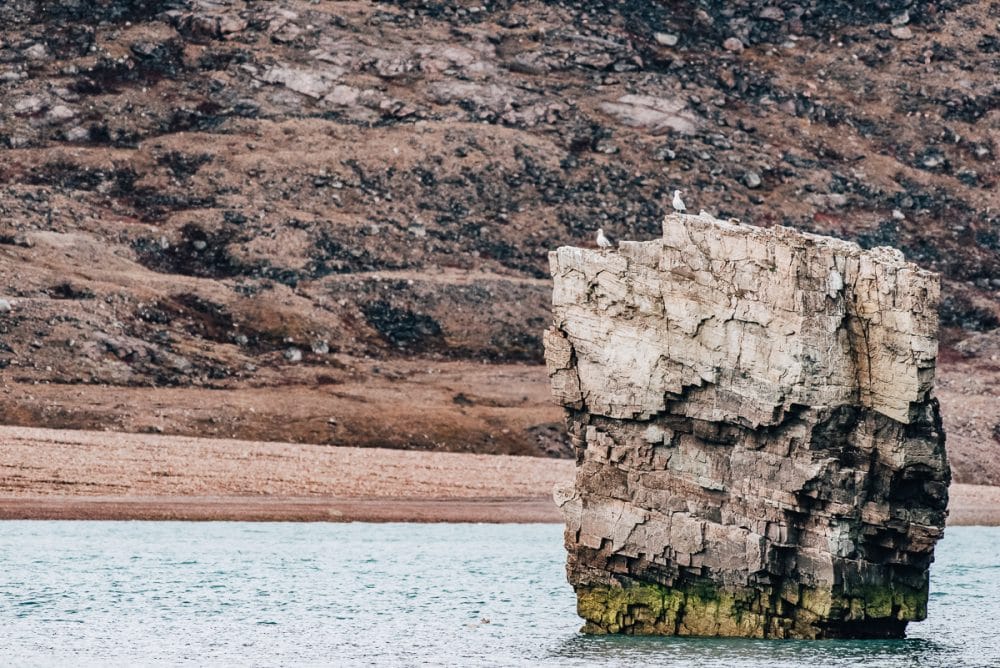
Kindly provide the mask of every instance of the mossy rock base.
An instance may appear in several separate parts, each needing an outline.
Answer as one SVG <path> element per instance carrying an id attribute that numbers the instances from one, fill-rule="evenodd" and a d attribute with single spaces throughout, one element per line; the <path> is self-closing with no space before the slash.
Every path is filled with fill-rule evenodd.
<path id="1" fill-rule="evenodd" d="M 908 621 L 920 620 L 926 616 L 927 590 L 888 586 L 884 588 L 868 587 L 862 592 L 852 592 L 850 596 L 827 589 L 795 587 L 792 595 L 786 585 L 779 594 L 776 590 L 728 589 L 704 582 L 668 587 L 658 584 L 628 580 L 619 585 L 577 585 L 578 613 L 586 622 L 582 630 L 590 634 L 669 635 L 715 637 L 778 638 L 903 638 Z"/>

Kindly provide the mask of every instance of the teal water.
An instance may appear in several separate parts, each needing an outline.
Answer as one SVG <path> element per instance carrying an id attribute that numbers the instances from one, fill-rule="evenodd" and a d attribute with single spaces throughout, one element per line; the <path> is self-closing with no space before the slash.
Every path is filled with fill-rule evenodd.
<path id="1" fill-rule="evenodd" d="M 909 639 L 898 641 L 766 641 L 656 638 L 596 638 L 579 635 L 574 596 L 564 578 L 561 527 L 556 525 L 207 523 L 141 522 L 39 522 L 0 522 L 0 664 L 13 666 L 252 665 L 352 665 L 699 666 L 755 666 L 1000 667 L 1000 528 L 948 528 L 933 568 L 929 620 L 910 625 Z"/>

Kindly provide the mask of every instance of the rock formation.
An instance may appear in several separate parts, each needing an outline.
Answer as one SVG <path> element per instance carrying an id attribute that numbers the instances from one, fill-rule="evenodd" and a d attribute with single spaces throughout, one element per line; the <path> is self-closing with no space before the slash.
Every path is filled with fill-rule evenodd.
<path id="1" fill-rule="evenodd" d="M 670 215 L 664 220 L 662 240 L 622 243 L 616 252 L 563 247 L 550 254 L 555 326 L 545 333 L 546 359 L 554 395 L 565 408 L 578 463 L 574 488 L 555 490 L 565 517 L 569 580 L 576 590 L 585 632 L 794 638 L 901 637 L 908 622 L 926 617 L 929 563 L 944 527 L 950 474 L 937 402 L 932 393 L 937 347 L 939 276 L 910 264 L 891 247 L 865 251 L 855 244 L 778 227 L 763 229 L 702 216 Z"/>

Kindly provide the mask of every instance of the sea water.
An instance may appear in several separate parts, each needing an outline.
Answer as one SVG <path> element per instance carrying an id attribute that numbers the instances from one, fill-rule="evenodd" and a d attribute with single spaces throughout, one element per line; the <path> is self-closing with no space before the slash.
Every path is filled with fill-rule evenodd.
<path id="1" fill-rule="evenodd" d="M 580 635 L 573 592 L 566 582 L 560 525 L 110 522 L 0 521 L 0 666 L 260 665 L 637 666 L 747 666 L 1000 667 L 1000 528 L 948 527 L 932 570 L 928 621 L 910 624 L 906 641 L 770 641 L 673 638 L 591 637 Z"/>

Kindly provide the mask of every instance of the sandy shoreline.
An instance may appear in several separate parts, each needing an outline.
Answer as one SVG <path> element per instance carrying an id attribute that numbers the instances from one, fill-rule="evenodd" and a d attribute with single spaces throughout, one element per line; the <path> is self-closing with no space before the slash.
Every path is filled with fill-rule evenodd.
<path id="1" fill-rule="evenodd" d="M 0 519 L 209 520 L 280 521 L 561 522 L 560 515 L 551 498 L 552 487 L 573 479 L 573 461 L 528 457 L 427 452 L 112 433 L 0 427 Z M 949 525 L 1000 525 L 1000 487 L 952 484 Z"/>
<path id="2" fill-rule="evenodd" d="M 525 523 L 558 523 L 561 519 L 554 502 L 546 498 L 438 499 L 378 498 L 352 499 L 329 497 L 129 497 L 0 497 L 0 519 L 145 520 L 232 521 L 420 522 Z"/>
<path id="3" fill-rule="evenodd" d="M 573 461 L 530 457 L 416 451 L 97 432 L 0 427 L 0 519 L 63 519 L 313 521 L 518 522 L 558 522 L 562 520 L 550 496 L 553 485 L 573 479 Z"/>

